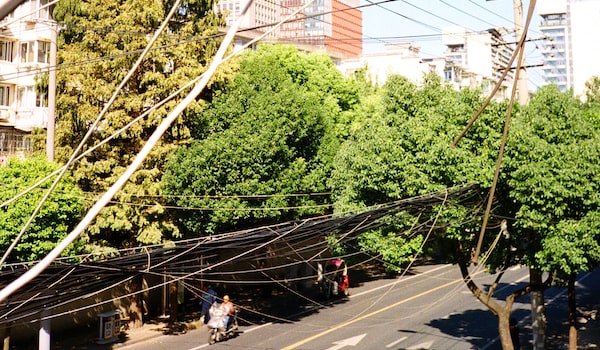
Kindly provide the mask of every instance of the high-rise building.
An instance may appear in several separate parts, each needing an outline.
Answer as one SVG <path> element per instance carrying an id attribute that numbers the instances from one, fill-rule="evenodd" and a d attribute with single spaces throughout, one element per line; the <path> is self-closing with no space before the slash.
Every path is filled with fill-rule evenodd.
<path id="1" fill-rule="evenodd" d="M 35 128 L 46 128 L 48 120 L 48 108 L 47 93 L 36 90 L 36 77 L 41 77 L 48 72 L 50 61 L 52 31 L 57 25 L 51 18 L 50 13 L 49 0 L 26 0 L 6 17 L 0 20 L 0 161 L 5 160 L 7 156 L 26 153 L 32 149 L 26 134 Z"/>
<path id="2" fill-rule="evenodd" d="M 591 39 L 592 34 L 600 32 L 600 1 L 596 0 L 553 0 L 538 2 L 538 14 L 543 18 L 539 28 L 545 37 L 541 49 L 544 60 L 542 71 L 543 76 L 546 83 L 555 83 L 562 92 L 572 88 L 576 97 L 584 94 L 586 81 L 595 76 L 600 76 L 600 66 L 597 62 L 597 55 L 600 50 L 600 41 Z"/>
<path id="3" fill-rule="evenodd" d="M 248 29 L 251 28 L 256 28 L 260 31 L 265 32 L 273 23 L 277 23 L 281 17 L 281 7 L 278 1 L 262 0 L 255 0 L 251 4 L 243 21 L 240 25 L 240 28 Z M 227 16 L 226 21 L 227 25 L 233 24 L 241 15 L 242 8 L 246 2 L 245 0 L 220 0 L 217 5 L 217 10 L 226 15 Z M 269 37 L 278 37 L 279 32 L 276 28 Z"/>
<path id="4" fill-rule="evenodd" d="M 304 49 L 311 49 L 329 52 L 335 57 L 353 58 L 362 55 L 362 12 L 356 8 L 359 4 L 359 0 L 316 0 L 283 25 L 267 38 L 272 41 L 277 41 L 294 44 L 300 46 Z M 269 24 L 274 24 L 287 17 L 306 4 L 306 0 L 282 0 L 271 2 L 264 0 L 259 0 L 252 5 L 246 18 L 241 24 L 241 28 L 250 28 L 265 32 L 270 28 Z M 231 24 L 241 13 L 242 0 L 222 0 L 217 6 L 219 10 L 228 15 L 227 23 Z"/>

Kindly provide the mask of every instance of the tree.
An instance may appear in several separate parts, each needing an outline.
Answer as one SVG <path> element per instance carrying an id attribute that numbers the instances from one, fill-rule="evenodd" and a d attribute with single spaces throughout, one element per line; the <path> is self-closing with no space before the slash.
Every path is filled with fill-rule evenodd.
<path id="1" fill-rule="evenodd" d="M 65 176 L 55 189 L 18 243 L 9 257 L 8 262 L 27 261 L 32 261 L 41 259 L 59 243 L 75 226 L 83 213 L 83 194 L 74 183 L 71 177 Z M 10 158 L 6 166 L 0 166 L 0 201 L 4 203 L 31 186 L 45 176 L 58 168 L 57 164 L 51 163 L 41 156 L 22 160 L 15 158 Z M 53 181 L 49 180 L 36 189 L 5 206 L 0 212 L 0 250 L 6 252 L 8 248 L 24 226 Z M 66 249 L 63 255 L 68 256 L 75 255 L 83 250 L 85 243 L 80 240 Z"/>
<path id="2" fill-rule="evenodd" d="M 585 111 L 581 103 L 569 93 L 561 93 L 555 85 L 540 88 L 521 115 L 515 120 L 507 149 L 506 180 L 509 199 L 516 220 L 512 230 L 522 244 L 517 246 L 527 265 L 539 275 L 543 272 L 556 273 L 565 280 L 581 271 L 588 271 L 596 267 L 600 261 L 600 235 L 598 229 L 600 215 L 600 181 L 596 178 L 600 168 L 597 160 L 600 155 L 600 136 L 598 125 Z"/>
<path id="3" fill-rule="evenodd" d="M 329 175 L 332 159 L 338 147 L 340 130 L 348 128 L 340 118 L 343 112 L 349 112 L 358 101 L 358 87 L 350 80 L 344 79 L 327 56 L 299 53 L 293 46 L 261 45 L 256 52 L 249 52 L 240 60 L 240 71 L 222 93 L 218 93 L 196 121 L 193 131 L 195 141 L 187 147 L 182 147 L 170 160 L 163 180 L 166 194 L 177 195 L 174 205 L 194 209 L 179 212 L 181 223 L 190 235 L 200 235 L 293 219 L 309 215 L 322 214 L 328 211 L 329 196 L 325 180 Z"/>
<path id="4" fill-rule="evenodd" d="M 449 86 L 443 84 L 438 75 L 430 74 L 425 77 L 423 86 L 419 88 L 402 76 L 389 77 L 380 97 L 383 108 L 364 121 L 342 146 L 335 159 L 330 184 L 334 193 L 336 212 L 342 213 L 346 211 L 441 190 L 470 182 L 478 182 L 483 185 L 491 183 L 495 154 L 491 151 L 497 147 L 500 126 L 495 117 L 503 107 L 495 104 L 484 116 L 484 122 L 478 124 L 468 138 L 457 148 L 450 148 L 452 141 L 482 100 L 478 91 L 469 90 L 455 91 Z M 425 238 L 424 233 L 409 236 L 402 233 L 413 227 L 415 219 L 410 220 L 404 215 L 385 228 L 362 236 L 357 243 L 360 248 L 377 255 L 381 254 L 390 268 L 398 269 L 415 255 Z M 444 213 L 448 221 L 455 220 L 466 213 L 448 211 Z M 453 249 L 443 248 L 447 243 L 440 239 L 440 248 L 449 254 Z M 458 229 L 454 238 L 461 240 L 465 239 Z"/>
<path id="5" fill-rule="evenodd" d="M 422 87 L 417 87 L 402 77 L 392 77 L 383 88 L 383 111 L 364 123 L 357 134 L 351 136 L 337 154 L 332 177 L 332 186 L 336 200 L 336 210 L 343 211 L 356 206 L 362 207 L 439 190 L 468 182 L 475 182 L 481 185 L 483 198 L 489 190 L 497 159 L 502 126 L 508 107 L 506 103 L 491 103 L 455 148 L 449 146 L 484 100 L 477 90 L 454 91 L 434 75 L 428 75 Z M 482 249 L 492 253 L 481 261 L 492 273 L 498 272 L 496 280 L 485 292 L 470 277 L 469 267 L 482 223 L 480 214 L 469 209 L 470 202 L 449 204 L 448 208 L 427 209 L 418 213 L 418 217 L 408 212 L 383 229 L 360 236 L 358 243 L 360 249 L 382 256 L 392 268 L 399 269 L 405 263 L 428 250 L 449 261 L 458 264 L 467 285 L 475 297 L 488 307 L 498 318 L 498 328 L 503 348 L 512 349 L 509 321 L 513 303 L 517 298 L 530 292 L 531 285 L 516 291 L 507 297 L 503 305 L 493 298 L 504 269 L 525 259 L 525 251 L 512 251 L 523 238 L 508 231 L 508 225 L 492 218 L 490 226 L 502 227 L 501 231 L 491 235 L 491 229 L 485 231 Z M 512 206 L 513 202 L 498 195 L 497 206 Z M 507 191 L 506 182 L 500 182 L 498 191 Z M 498 244 L 494 242 L 497 235 L 502 237 Z M 431 228 L 437 235 L 429 238 Z"/>
<path id="6" fill-rule="evenodd" d="M 173 1 L 105 0 L 82 1 L 69 0 L 58 2 L 53 16 L 65 25 L 59 36 L 59 60 L 57 104 L 57 158 L 64 162 L 72 153 L 146 45 L 172 5 Z M 120 93 L 100 124 L 93 133 L 89 143 L 95 144 L 111 135 L 148 109 L 202 73 L 216 50 L 218 43 L 218 27 L 224 19 L 213 13 L 214 1 L 187 0 L 183 2 L 168 27 Z M 143 165 L 131 178 L 129 182 L 115 198 L 115 203 L 104 208 L 88 230 L 91 242 L 99 246 L 125 247 L 145 243 L 156 243 L 178 237 L 179 233 L 164 208 L 159 185 L 165 161 L 178 145 L 187 142 L 190 137 L 188 124 L 204 103 L 198 99 L 171 128 Z M 92 153 L 86 156 L 74 166 L 74 176 L 78 184 L 90 197 L 90 203 L 116 181 L 156 126 L 177 101 L 170 101 Z M 231 67 L 225 66 L 211 85 L 218 86 Z"/>

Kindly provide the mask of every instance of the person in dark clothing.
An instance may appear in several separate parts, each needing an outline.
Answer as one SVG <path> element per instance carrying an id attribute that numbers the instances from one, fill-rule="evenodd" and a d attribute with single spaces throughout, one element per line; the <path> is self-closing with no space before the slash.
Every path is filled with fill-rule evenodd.
<path id="1" fill-rule="evenodd" d="M 509 328 L 512 341 L 513 347 L 516 350 L 520 350 L 520 342 L 519 335 L 520 331 L 517 322 L 515 318 L 511 317 L 509 320 Z"/>
<path id="2" fill-rule="evenodd" d="M 204 316 L 203 323 L 205 324 L 209 321 L 210 317 L 209 310 L 212 304 L 216 301 L 217 295 L 217 293 L 212 289 L 210 285 L 208 287 L 204 287 L 204 288 L 201 294 L 202 304 L 201 314 Z"/>

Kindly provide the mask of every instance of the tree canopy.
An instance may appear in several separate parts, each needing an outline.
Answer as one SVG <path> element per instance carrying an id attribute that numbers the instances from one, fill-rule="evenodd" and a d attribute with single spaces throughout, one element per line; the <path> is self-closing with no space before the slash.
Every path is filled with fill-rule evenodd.
<path id="1" fill-rule="evenodd" d="M 173 1 L 105 0 L 67 0 L 57 3 L 53 16 L 66 26 L 59 34 L 59 60 L 57 103 L 57 159 L 64 161 L 69 157 L 113 94 L 171 8 Z M 214 1 L 187 0 L 183 2 L 166 30 L 124 87 L 92 135 L 87 148 L 110 136 L 191 80 L 204 72 L 219 44 L 218 27 L 224 19 L 213 13 Z M 171 128 L 143 165 L 115 198 L 116 202 L 104 208 L 88 231 L 98 245 L 119 247 L 136 245 L 140 243 L 156 243 L 179 236 L 178 230 L 165 212 L 159 186 L 165 160 L 178 144 L 187 142 L 190 138 L 189 121 L 203 105 L 202 99 L 188 108 L 184 114 Z M 178 100 L 167 103 L 119 134 L 106 144 L 82 159 L 75 165 L 74 176 L 78 184 L 93 201 L 114 183 L 144 144 L 145 140 Z M 232 67 L 227 65 L 219 71 L 211 86 L 218 86 Z"/>
<path id="2" fill-rule="evenodd" d="M 363 122 L 342 146 L 336 156 L 330 182 L 335 198 L 336 211 L 341 212 L 352 209 L 437 191 L 471 182 L 481 183 L 483 189 L 491 183 L 500 135 L 503 105 L 494 103 L 456 149 L 451 147 L 452 142 L 482 102 L 481 93 L 474 90 L 456 91 L 444 84 L 437 75 L 431 74 L 425 77 L 423 86 L 418 87 L 402 76 L 389 77 L 380 94 L 382 109 Z M 359 247 L 374 254 L 381 254 L 391 267 L 395 269 L 415 255 L 425 235 L 409 233 L 415 221 L 404 216 L 386 228 L 363 237 Z M 464 214 L 446 212 L 446 219 L 457 218 Z M 453 238 L 465 236 L 461 234 Z"/>
<path id="3" fill-rule="evenodd" d="M 550 85 L 540 89 L 515 121 L 507 150 L 508 158 L 506 170 L 507 190 L 514 206 L 515 228 L 522 242 L 521 246 L 526 249 L 527 265 L 546 271 L 555 271 L 568 274 L 592 270 L 600 261 L 600 235 L 599 231 L 600 185 L 597 176 L 600 172 L 600 130 L 587 113 L 581 102 L 567 93 L 560 92 L 556 86 Z"/>
<path id="4" fill-rule="evenodd" d="M 32 261 L 41 259 L 59 243 L 71 230 L 77 224 L 83 213 L 83 193 L 77 187 L 70 176 L 65 176 L 50 196 L 9 256 L 7 262 L 26 261 Z M 0 202 L 4 203 L 33 185 L 48 174 L 57 169 L 59 165 L 49 162 L 41 157 L 34 157 L 24 160 L 10 158 L 7 164 L 0 167 Z M 0 209 L 0 250 L 5 253 L 13 241 L 18 235 L 50 186 L 53 179 L 50 179 L 37 188 Z M 85 240 L 81 240 L 70 246 L 63 254 L 67 256 L 74 255 L 82 251 L 85 246 Z"/>
<path id="5" fill-rule="evenodd" d="M 190 233 L 197 235 L 291 219 L 328 212 L 330 200 L 326 180 L 331 170 L 331 161 L 337 150 L 340 141 L 339 130 L 347 129 L 340 115 L 349 112 L 358 101 L 358 86 L 351 80 L 344 79 L 327 56 L 301 53 L 291 46 L 261 45 L 256 52 L 249 52 L 241 59 L 239 72 L 223 91 L 217 95 L 196 120 L 193 134 L 196 140 L 187 147 L 183 147 L 170 159 L 163 181 L 166 194 L 178 195 L 174 201 L 179 207 L 194 208 L 180 215 L 183 224 Z"/>

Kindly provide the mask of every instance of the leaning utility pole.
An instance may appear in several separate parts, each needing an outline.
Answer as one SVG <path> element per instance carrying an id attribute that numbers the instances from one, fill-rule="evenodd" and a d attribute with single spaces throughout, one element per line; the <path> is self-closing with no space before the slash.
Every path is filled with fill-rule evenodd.
<path id="1" fill-rule="evenodd" d="M 545 344 L 546 338 L 545 336 L 546 326 L 544 292 L 542 285 L 542 277 L 539 271 L 530 267 L 530 284 L 532 288 L 530 293 L 531 297 L 532 326 L 533 346 L 533 350 L 541 350 L 545 349 Z M 528 84 L 525 63 L 525 56 L 521 54 L 522 61 L 517 64 L 519 68 L 518 87 L 518 100 L 520 105 L 525 105 L 528 101 Z M 522 0 L 513 0 L 514 10 L 515 38 L 518 43 L 523 35 L 523 17 Z"/>
<path id="2" fill-rule="evenodd" d="M 518 100 L 520 105 L 524 105 L 527 104 L 529 95 L 527 75 L 525 65 L 525 55 L 522 55 L 522 61 L 517 63 L 517 65 L 520 69 L 518 79 Z M 515 40 L 518 43 L 522 37 L 526 33 L 523 33 L 523 13 L 522 0 L 513 0 L 514 10 Z"/>

